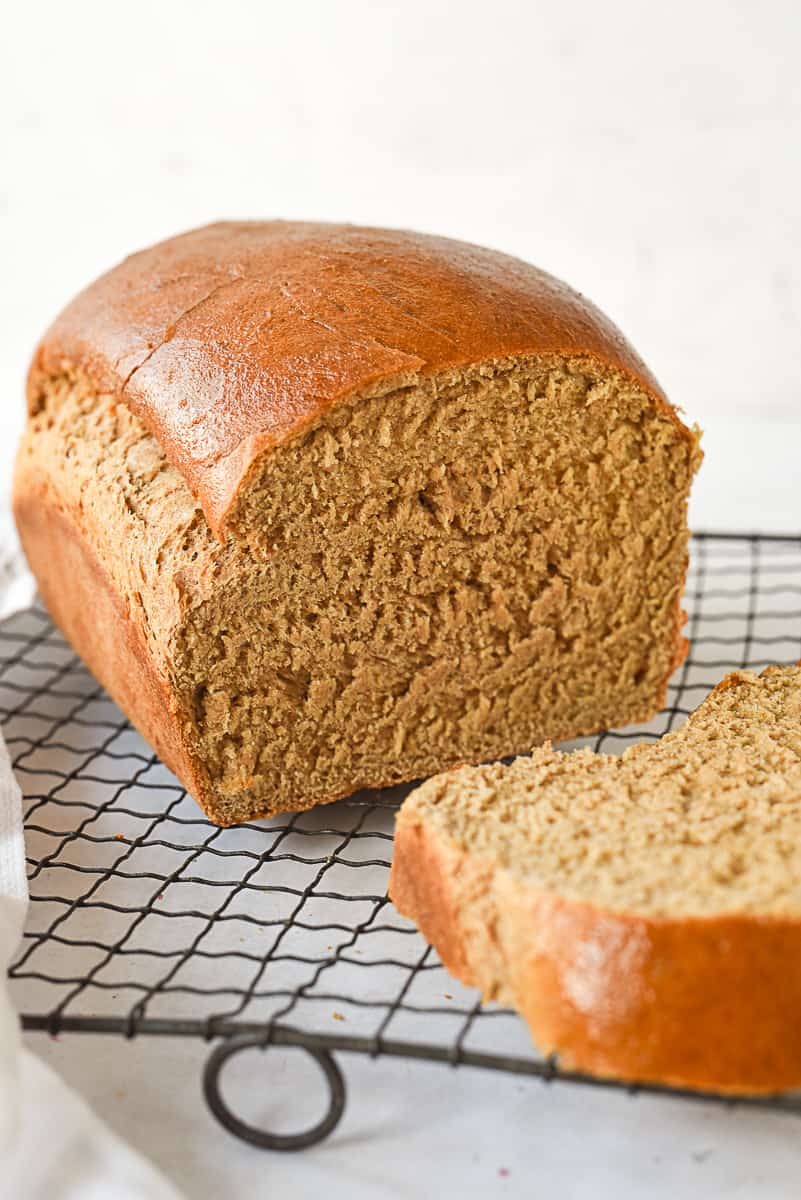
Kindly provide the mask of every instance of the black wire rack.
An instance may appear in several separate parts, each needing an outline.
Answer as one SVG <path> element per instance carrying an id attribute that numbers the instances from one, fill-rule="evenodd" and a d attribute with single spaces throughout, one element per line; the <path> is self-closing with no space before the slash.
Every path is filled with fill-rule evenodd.
<path id="1" fill-rule="evenodd" d="M 345 1087 L 335 1052 L 404 1057 L 481 1067 L 600 1087 L 627 1086 L 560 1070 L 557 1061 L 538 1056 L 516 1014 L 481 1001 L 449 976 L 409 921 L 397 915 L 386 895 L 394 813 L 407 788 L 365 793 L 309 812 L 224 830 L 211 825 L 100 688 L 40 608 L 32 608 L 0 626 L 0 717 L 25 800 L 31 906 L 23 943 L 10 971 L 11 992 L 28 1030 L 137 1035 L 186 1035 L 214 1041 L 202 1082 L 209 1107 L 228 1130 L 259 1146 L 288 1151 L 310 1145 L 333 1131 L 345 1108 Z M 693 541 L 686 602 L 692 651 L 671 682 L 666 710 L 643 728 L 610 731 L 580 743 L 615 752 L 635 740 L 654 739 L 683 720 L 727 670 L 801 659 L 801 537 L 698 534 Z M 247 1047 L 298 1046 L 315 1058 L 329 1086 L 328 1112 L 316 1126 L 295 1135 L 273 1134 L 243 1122 L 223 1098 L 219 1077 L 227 1060 Z M 801 1113 L 801 1095 L 736 1101 Z M 666 1092 L 732 1104 L 722 1097 L 650 1087 L 629 1090 Z"/>

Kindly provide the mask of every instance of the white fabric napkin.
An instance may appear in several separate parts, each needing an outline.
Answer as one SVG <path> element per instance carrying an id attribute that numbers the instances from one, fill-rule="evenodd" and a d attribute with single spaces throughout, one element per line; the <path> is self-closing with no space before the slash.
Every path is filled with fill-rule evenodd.
<path id="1" fill-rule="evenodd" d="M 19 944 L 28 902 L 21 795 L 3 738 L 0 732 L 0 1195 L 6 1200 L 179 1200 L 178 1194 L 154 1168 L 119 1139 L 51 1069 L 22 1047 L 18 1017 L 11 1003 L 6 985 L 7 969 Z M 6 526 L 0 519 L 0 620 L 33 600 L 33 584 Z"/>

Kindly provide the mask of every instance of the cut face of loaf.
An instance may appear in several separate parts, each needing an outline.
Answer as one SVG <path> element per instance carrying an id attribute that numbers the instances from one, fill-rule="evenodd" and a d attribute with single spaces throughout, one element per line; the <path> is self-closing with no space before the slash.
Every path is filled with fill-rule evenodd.
<path id="1" fill-rule="evenodd" d="M 128 261 L 71 305 L 44 341 L 31 372 L 29 424 L 18 459 L 14 507 L 25 548 L 49 610 L 95 673 L 216 822 L 227 824 L 329 801 L 359 789 L 423 777 L 461 761 L 482 761 L 650 715 L 662 705 L 667 679 L 683 651 L 680 603 L 687 556 L 686 502 L 698 446 L 616 331 L 573 293 L 524 265 L 437 239 L 313 227 L 235 226 L 197 232 Z"/>
<path id="2" fill-rule="evenodd" d="M 401 912 L 414 919 L 453 972 L 488 997 L 512 1003 L 524 1015 L 541 1050 L 558 1053 L 563 1066 L 626 1079 L 737 1092 L 763 1092 L 801 1086 L 801 697 L 801 667 L 730 674 L 680 730 L 651 745 L 636 745 L 617 758 L 581 750 L 566 755 L 545 747 L 510 764 L 462 768 L 430 780 L 409 796 L 399 814 L 390 895 Z"/>

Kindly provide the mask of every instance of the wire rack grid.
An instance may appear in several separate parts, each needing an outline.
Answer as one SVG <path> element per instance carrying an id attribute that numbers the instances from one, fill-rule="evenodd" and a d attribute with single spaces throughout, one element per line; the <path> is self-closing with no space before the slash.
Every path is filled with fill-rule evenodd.
<path id="1" fill-rule="evenodd" d="M 29 1030 L 185 1035 L 217 1040 L 204 1072 L 205 1099 L 226 1128 L 258 1146 L 297 1150 L 329 1134 L 343 1113 L 346 1092 L 335 1051 L 436 1060 L 606 1087 L 626 1086 L 559 1070 L 558 1062 L 537 1055 L 518 1016 L 481 1000 L 450 977 L 412 925 L 396 913 L 386 896 L 394 812 L 407 789 L 364 792 L 334 805 L 229 829 L 213 827 L 100 688 L 39 607 L 14 616 L 0 628 L 0 717 L 25 800 L 31 906 L 22 945 L 9 973 L 12 995 Z M 801 659 L 801 537 L 698 534 L 693 541 L 686 602 L 692 651 L 671 682 L 666 709 L 644 728 L 610 731 L 579 743 L 614 752 L 635 740 L 654 739 L 681 722 L 728 669 Z M 223 1098 L 219 1079 L 226 1060 L 248 1046 L 300 1046 L 315 1058 L 329 1085 L 328 1111 L 315 1127 L 293 1135 L 273 1134 L 242 1122 Z M 784 1096 L 740 1101 L 801 1112 L 801 1097 Z"/>

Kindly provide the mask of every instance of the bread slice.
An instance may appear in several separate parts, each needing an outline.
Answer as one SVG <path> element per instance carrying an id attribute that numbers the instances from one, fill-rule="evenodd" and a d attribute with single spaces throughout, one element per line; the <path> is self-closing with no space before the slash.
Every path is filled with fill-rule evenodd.
<path id="1" fill-rule="evenodd" d="M 644 366 L 607 319 L 564 284 L 514 259 L 444 239 L 340 226 L 256 222 L 215 226 L 178 237 L 126 260 L 69 305 L 38 347 L 29 378 L 29 421 L 18 458 L 14 504 L 23 544 L 52 616 L 107 689 L 217 823 L 228 824 L 336 799 L 357 789 L 419 778 L 461 761 L 482 761 L 650 715 L 663 703 L 667 678 L 684 652 L 680 604 L 687 559 L 686 501 L 699 456 L 696 434 L 683 425 Z"/>
<path id="2" fill-rule="evenodd" d="M 771 667 L 759 676 L 743 670 L 728 675 L 681 728 L 655 744 L 637 744 L 618 757 L 581 750 L 564 754 L 546 746 L 507 765 L 460 768 L 429 780 L 408 797 L 398 815 L 390 894 L 399 911 L 413 919 L 453 973 L 490 999 L 511 1003 L 523 1014 L 541 1051 L 558 1054 L 562 1066 L 617 1078 L 736 1093 L 761 1093 L 801 1086 L 801 667 Z"/>

